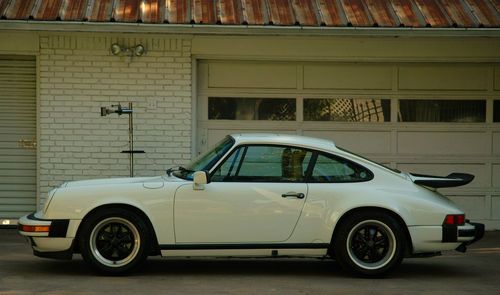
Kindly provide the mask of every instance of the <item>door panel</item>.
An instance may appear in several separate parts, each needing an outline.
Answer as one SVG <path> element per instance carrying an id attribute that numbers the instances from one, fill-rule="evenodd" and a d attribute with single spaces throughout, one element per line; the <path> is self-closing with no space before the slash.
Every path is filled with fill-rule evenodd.
<path id="1" fill-rule="evenodd" d="M 307 196 L 307 185 L 303 183 L 252 183 L 230 182 L 213 182 L 206 185 L 204 190 L 193 190 L 192 184 L 187 184 L 179 188 L 175 195 L 175 229 L 176 243 L 250 243 L 283 242 L 290 237 L 298 220 L 306 199 L 294 197 L 282 197 L 282 194 L 291 193 L 302 193 Z"/>

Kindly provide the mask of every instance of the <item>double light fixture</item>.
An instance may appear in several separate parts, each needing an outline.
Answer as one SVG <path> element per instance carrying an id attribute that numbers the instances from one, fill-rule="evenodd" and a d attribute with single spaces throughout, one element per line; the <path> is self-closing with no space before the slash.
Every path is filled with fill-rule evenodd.
<path id="1" fill-rule="evenodd" d="M 111 45 L 111 53 L 114 55 L 127 54 L 131 57 L 136 56 L 138 57 L 143 55 L 146 51 L 145 47 L 141 44 L 136 45 L 130 47 L 122 46 L 116 43 L 115 43 Z"/>

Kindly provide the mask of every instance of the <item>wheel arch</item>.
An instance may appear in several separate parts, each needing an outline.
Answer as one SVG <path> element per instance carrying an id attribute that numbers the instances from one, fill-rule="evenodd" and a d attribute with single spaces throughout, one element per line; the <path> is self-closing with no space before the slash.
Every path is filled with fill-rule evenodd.
<path id="1" fill-rule="evenodd" d="M 334 252 L 333 245 L 335 244 L 336 234 L 338 231 L 339 227 L 348 217 L 361 212 L 374 212 L 374 211 L 383 213 L 389 215 L 398 221 L 402 227 L 404 231 L 405 238 L 406 244 L 405 242 L 406 247 L 404 251 L 405 251 L 405 256 L 409 256 L 413 251 L 413 246 L 411 236 L 409 232 L 408 227 L 405 222 L 403 218 L 397 213 L 393 211 L 386 208 L 379 207 L 373 206 L 367 206 L 363 207 L 359 207 L 351 209 L 347 211 L 339 218 L 334 227 L 330 243 L 330 248 L 328 253 L 333 256 L 333 250 Z"/>
<path id="2" fill-rule="evenodd" d="M 83 218 L 78 227 L 73 244 L 75 253 L 79 253 L 81 249 L 78 249 L 78 241 L 80 237 L 80 231 L 83 225 L 90 216 L 98 211 L 104 210 L 112 208 L 119 208 L 131 211 L 138 215 L 139 217 L 143 219 L 152 234 L 151 239 L 152 239 L 151 248 L 149 255 L 160 255 L 161 253 L 156 233 L 153 226 L 151 221 L 144 211 L 135 206 L 129 204 L 121 203 L 108 203 L 96 207 L 89 211 Z"/>

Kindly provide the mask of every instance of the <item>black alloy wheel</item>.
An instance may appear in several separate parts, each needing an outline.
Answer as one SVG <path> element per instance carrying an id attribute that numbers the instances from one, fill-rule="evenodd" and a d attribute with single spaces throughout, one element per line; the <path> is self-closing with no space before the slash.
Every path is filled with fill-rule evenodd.
<path id="1" fill-rule="evenodd" d="M 83 259 L 101 273 L 113 275 L 124 274 L 134 269 L 146 259 L 151 249 L 151 235 L 148 227 L 142 218 L 133 212 L 122 208 L 110 208 L 95 212 L 87 218 L 81 226 L 79 238 L 79 245 Z"/>
<path id="2" fill-rule="evenodd" d="M 90 247 L 97 260 L 103 264 L 112 267 L 119 267 L 125 265 L 135 258 L 138 252 L 141 239 L 138 231 L 136 227 L 126 219 L 115 217 L 110 217 L 99 222 L 92 231 L 90 237 Z"/>
<path id="3" fill-rule="evenodd" d="M 377 211 L 372 212 L 368 211 L 362 211 L 358 214 L 349 216 L 340 224 L 338 229 L 334 238 L 334 249 L 335 257 L 341 267 L 357 275 L 364 276 L 381 276 L 387 274 L 400 264 L 404 256 L 405 244 L 405 237 L 402 226 L 397 220 L 388 214 Z"/>

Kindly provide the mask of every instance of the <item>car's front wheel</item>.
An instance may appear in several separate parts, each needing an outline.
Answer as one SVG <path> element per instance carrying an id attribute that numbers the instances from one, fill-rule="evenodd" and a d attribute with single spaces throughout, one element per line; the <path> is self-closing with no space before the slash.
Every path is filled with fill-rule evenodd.
<path id="1" fill-rule="evenodd" d="M 334 251 L 336 259 L 341 267 L 358 275 L 365 276 L 378 276 L 386 274 L 392 270 L 400 264 L 404 256 L 405 238 L 403 230 L 399 222 L 391 216 L 387 214 L 379 212 L 371 212 L 367 211 L 347 217 L 340 225 L 334 240 Z"/>
<path id="2" fill-rule="evenodd" d="M 122 274 L 130 271 L 137 266 L 147 258 L 148 249 L 150 249 L 150 234 L 147 226 L 140 216 L 131 211 L 120 208 L 111 208 L 98 211 L 89 216 L 82 225 L 79 240 L 79 245 L 83 259 L 97 270 L 107 274 Z"/>

